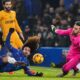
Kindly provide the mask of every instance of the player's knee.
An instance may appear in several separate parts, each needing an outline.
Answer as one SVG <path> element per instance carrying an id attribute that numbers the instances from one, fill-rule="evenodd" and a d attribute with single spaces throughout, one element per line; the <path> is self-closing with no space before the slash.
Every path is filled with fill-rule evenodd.
<path id="1" fill-rule="evenodd" d="M 72 69 L 68 66 L 67 65 L 63 66 L 63 71 L 65 72 L 69 72 L 70 69 Z"/>
<path id="2" fill-rule="evenodd" d="M 8 56 L 6 56 L 2 57 L 2 59 L 3 63 L 7 63 L 8 61 Z"/>

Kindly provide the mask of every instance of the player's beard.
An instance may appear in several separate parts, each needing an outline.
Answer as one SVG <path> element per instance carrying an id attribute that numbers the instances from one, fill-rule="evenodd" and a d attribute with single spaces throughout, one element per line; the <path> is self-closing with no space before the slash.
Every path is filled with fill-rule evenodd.
<path id="1" fill-rule="evenodd" d="M 11 9 L 11 7 L 5 7 L 5 10 L 9 12 Z"/>
<path id="2" fill-rule="evenodd" d="M 72 35 L 77 36 L 78 33 L 75 33 L 73 30 Z"/>

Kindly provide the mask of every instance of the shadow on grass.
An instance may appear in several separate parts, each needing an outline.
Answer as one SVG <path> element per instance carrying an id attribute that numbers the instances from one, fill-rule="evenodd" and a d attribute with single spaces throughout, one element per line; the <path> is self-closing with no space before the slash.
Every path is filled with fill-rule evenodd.
<path id="1" fill-rule="evenodd" d="M 74 79 L 79 78 L 80 78 L 79 76 L 67 76 L 63 77 L 51 76 L 44 76 L 44 78 L 76 78 Z"/>
<path id="2" fill-rule="evenodd" d="M 74 76 L 68 76 L 62 77 L 50 76 L 44 76 L 42 77 L 38 77 L 39 78 L 71 78 L 69 79 L 76 78 L 74 79 L 80 78 L 80 77 L 76 76 L 72 77 Z M 0 75 L 0 77 L 29 77 L 30 78 L 32 76 L 22 75 Z M 34 76 L 36 79 L 37 77 Z"/>
<path id="3" fill-rule="evenodd" d="M 29 77 L 26 75 L 0 75 L 0 77 Z"/>

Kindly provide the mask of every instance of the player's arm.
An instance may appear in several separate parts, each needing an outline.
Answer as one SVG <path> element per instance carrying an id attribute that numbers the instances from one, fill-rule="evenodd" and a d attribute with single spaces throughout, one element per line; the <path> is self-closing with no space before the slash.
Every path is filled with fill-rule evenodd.
<path id="1" fill-rule="evenodd" d="M 14 31 L 14 29 L 12 28 L 10 28 L 8 35 L 6 39 L 5 45 L 10 51 L 13 55 L 14 58 L 16 58 L 16 61 L 19 57 L 20 50 L 17 49 L 13 47 L 10 43 L 10 39 L 11 35 Z"/>
<path id="2" fill-rule="evenodd" d="M 72 30 L 72 28 L 70 28 L 66 30 L 60 29 L 56 29 L 54 25 L 51 26 L 52 32 L 53 30 L 56 34 L 61 35 L 69 35 Z"/>
<path id="3" fill-rule="evenodd" d="M 43 76 L 43 75 L 42 71 L 41 73 L 39 73 L 30 69 L 30 65 L 28 59 L 26 58 L 25 57 L 24 62 L 28 65 L 26 65 L 22 67 L 24 70 L 25 74 L 27 74 L 29 76 Z"/>
<path id="4" fill-rule="evenodd" d="M 15 14 L 15 26 L 16 30 L 19 34 L 24 41 L 24 37 L 21 29 L 16 18 L 16 12 Z"/>
<path id="5" fill-rule="evenodd" d="M 14 29 L 12 28 L 10 28 L 8 35 L 6 39 L 5 46 L 7 46 L 10 51 L 11 49 L 12 53 L 13 51 L 16 52 L 19 50 L 15 48 L 10 44 L 10 39 L 11 35 L 14 31 Z"/>
<path id="6" fill-rule="evenodd" d="M 16 19 L 15 20 L 15 24 L 16 30 L 19 34 L 24 41 L 24 37 L 22 32 L 20 28 Z"/>

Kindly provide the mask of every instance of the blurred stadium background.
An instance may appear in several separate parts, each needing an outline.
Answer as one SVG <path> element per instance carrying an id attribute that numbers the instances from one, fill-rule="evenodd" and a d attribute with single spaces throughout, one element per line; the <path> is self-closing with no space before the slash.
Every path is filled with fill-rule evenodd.
<path id="1" fill-rule="evenodd" d="M 54 33 L 51 32 L 51 26 L 52 24 L 56 26 L 58 28 L 67 29 L 69 27 L 73 27 L 73 25 L 76 20 L 80 20 L 80 0 L 12 0 L 13 2 L 13 11 L 14 9 L 17 13 L 17 17 L 19 24 L 21 27 L 24 33 L 26 39 L 28 38 L 26 37 L 33 35 L 37 35 L 41 36 L 41 41 L 40 45 L 42 48 L 42 46 L 46 47 L 44 46 L 57 47 L 68 47 L 70 45 L 69 38 L 65 36 L 63 37 L 59 36 Z M 3 9 L 2 6 L 2 0 L 0 0 L 0 10 Z"/>
<path id="2" fill-rule="evenodd" d="M 41 37 L 40 48 L 39 47 L 38 52 L 42 53 L 44 55 L 45 61 L 41 64 L 38 65 L 34 64 L 31 62 L 32 65 L 40 66 L 51 67 L 49 66 L 56 67 L 61 67 L 65 62 L 65 56 L 68 50 L 68 48 L 70 44 L 69 37 L 67 36 L 60 36 L 56 34 L 51 31 L 51 25 L 55 25 L 57 27 L 55 28 L 66 29 L 70 27 L 73 27 L 74 23 L 76 20 L 80 20 L 80 0 L 12 0 L 13 4 L 13 10 L 15 10 L 17 14 L 17 18 L 20 26 L 23 31 L 25 38 L 26 40 L 29 36 L 36 35 L 37 35 Z M 0 10 L 2 10 L 3 9 L 2 4 L 2 0 L 0 0 Z M 51 80 L 49 79 L 39 79 L 42 80 Z M 66 80 L 66 78 L 64 79 L 60 79 L 62 80 Z M 55 70 L 56 69 L 52 70 L 55 71 Z M 58 71 L 57 74 L 59 71 L 58 69 Z M 1 79 L 4 80 L 6 79 Z M 54 79 L 57 80 L 59 79 Z M 22 80 L 24 80 L 23 78 Z M 37 80 L 36 78 L 35 80 Z M 77 78 L 76 80 L 78 80 Z M 48 73 L 47 74 L 48 76 Z"/>

